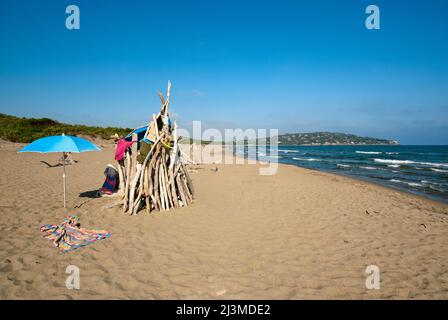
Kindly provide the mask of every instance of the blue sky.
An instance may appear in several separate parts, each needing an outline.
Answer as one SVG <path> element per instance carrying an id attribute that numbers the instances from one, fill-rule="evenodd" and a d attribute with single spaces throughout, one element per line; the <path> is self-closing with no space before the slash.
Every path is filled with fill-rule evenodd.
<path id="1" fill-rule="evenodd" d="M 165 90 L 168 78 L 172 81 L 172 105 L 174 116 L 181 125 L 188 128 L 192 120 L 202 120 L 205 127 L 226 128 L 279 128 L 281 132 L 337 131 L 398 140 L 404 144 L 448 144 L 448 1 L 443 1 L 346 0 L 332 1 L 234 1 L 228 0 L 184 1 L 42 0 L 37 1 L 1 0 L 0 5 L 0 112 L 21 116 L 48 117 L 71 123 L 135 127 L 146 122 L 160 107 L 157 95 L 157 90 Z M 65 25 L 65 7 L 70 4 L 78 5 L 81 12 L 81 30 L 66 30 Z M 381 10 L 381 30 L 365 29 L 365 7 L 370 4 L 376 4 Z"/>

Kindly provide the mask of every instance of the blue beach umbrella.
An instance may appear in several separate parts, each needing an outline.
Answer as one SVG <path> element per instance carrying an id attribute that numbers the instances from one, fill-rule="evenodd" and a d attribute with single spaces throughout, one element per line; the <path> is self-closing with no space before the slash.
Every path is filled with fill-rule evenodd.
<path id="1" fill-rule="evenodd" d="M 101 151 L 101 149 L 92 143 L 87 140 L 78 137 L 65 135 L 63 134 L 59 136 L 50 136 L 39 139 L 22 148 L 18 153 L 27 152 L 49 153 L 60 152 L 63 154 L 63 178 L 64 200 L 64 208 L 66 208 L 66 180 L 65 163 L 66 153 L 72 152 L 77 153 L 89 151 Z"/>

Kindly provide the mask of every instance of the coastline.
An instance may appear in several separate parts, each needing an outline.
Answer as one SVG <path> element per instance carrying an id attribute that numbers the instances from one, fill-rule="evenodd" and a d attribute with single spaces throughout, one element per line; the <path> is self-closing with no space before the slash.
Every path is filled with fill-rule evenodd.
<path id="1" fill-rule="evenodd" d="M 448 250 L 445 244 L 448 239 L 448 205 L 349 177 L 279 163 L 277 175 L 263 176 L 258 175 L 259 164 L 249 165 L 203 164 L 189 167 L 197 195 L 191 206 L 163 213 L 125 216 L 120 208 L 106 208 L 117 200 L 113 197 L 91 198 L 80 195 L 100 187 L 104 179 L 103 168 L 114 160 L 111 146 L 105 146 L 105 151 L 72 155 L 79 163 L 67 167 L 69 214 L 78 214 L 82 227 L 106 229 L 113 233 L 110 238 L 63 255 L 38 232 L 41 224 L 60 223 L 67 214 L 61 207 L 61 168 L 49 168 L 42 162 L 55 163 L 59 155 L 17 154 L 18 145 L 12 144 L 3 150 L 0 160 L 0 173 L 2 185 L 0 209 L 0 299 L 236 299 L 448 299 L 448 266 L 445 262 Z M 365 288 L 366 266 L 376 264 L 381 269 L 381 290 L 370 290 Z M 78 265 L 81 271 L 81 290 L 70 290 L 65 287 L 67 265 Z"/>
<path id="2" fill-rule="evenodd" d="M 394 190 L 398 190 L 442 203 L 448 203 L 445 175 L 448 170 L 439 170 L 439 167 L 447 166 L 445 158 L 435 159 L 422 159 L 422 153 L 416 152 L 428 152 L 433 155 L 437 152 L 446 152 L 448 146 L 389 146 L 392 148 L 386 148 L 379 146 L 367 148 L 359 146 L 317 146 L 292 146 L 279 148 L 274 158 L 278 158 L 278 163 L 286 164 L 357 179 L 386 187 Z M 264 161 L 269 161 L 270 155 L 264 155 L 265 151 L 257 152 L 257 159 Z M 241 150 L 238 154 L 242 156 Z M 246 150 L 244 157 L 247 157 Z"/>
<path id="3" fill-rule="evenodd" d="M 417 198 L 423 201 L 427 201 L 439 205 L 443 205 L 448 206 L 448 202 L 429 196 L 430 195 L 425 196 L 419 193 L 413 192 L 407 189 L 396 186 L 395 187 L 390 185 L 381 183 L 368 178 L 364 178 L 357 176 L 346 174 L 339 172 L 327 171 L 320 169 L 307 168 L 303 166 L 297 164 L 287 163 L 283 163 L 278 161 L 278 166 L 289 166 L 295 168 L 299 168 L 303 170 L 308 170 L 308 171 L 321 173 L 325 175 L 340 177 L 348 179 L 354 182 L 361 182 L 373 185 L 374 186 L 382 188 L 385 191 L 392 191 L 401 193 L 405 196 L 412 196 Z M 241 159 L 247 161 L 247 157 L 236 154 L 230 148 L 229 150 L 233 153 L 233 157 Z M 225 150 L 228 147 L 222 146 L 223 158 L 227 157 Z M 263 162 L 262 161 L 254 159 L 251 159 L 259 165 Z M 225 160 L 225 162 L 230 162 L 233 160 Z M 219 145 L 215 149 L 221 149 Z M 290 146 L 301 146 L 299 145 L 287 145 Z M 356 146 L 364 146 L 362 145 L 353 145 Z M 244 164 L 247 165 L 246 161 Z"/>
<path id="4" fill-rule="evenodd" d="M 424 196 L 418 193 L 411 192 L 407 189 L 401 188 L 397 186 L 395 187 L 372 180 L 368 178 L 364 178 L 341 173 L 337 172 L 332 172 L 316 169 L 308 168 L 297 165 L 286 163 L 279 163 L 279 165 L 284 166 L 290 166 L 306 170 L 318 172 L 324 174 L 331 176 L 335 176 L 345 178 L 351 180 L 355 182 L 359 181 L 365 183 L 384 189 L 384 191 L 392 191 L 401 193 L 405 196 L 410 196 L 415 197 L 423 201 L 431 202 L 435 204 L 442 205 L 447 205 L 448 207 L 448 202 L 442 201 L 437 198 L 433 198 L 429 196 Z"/>

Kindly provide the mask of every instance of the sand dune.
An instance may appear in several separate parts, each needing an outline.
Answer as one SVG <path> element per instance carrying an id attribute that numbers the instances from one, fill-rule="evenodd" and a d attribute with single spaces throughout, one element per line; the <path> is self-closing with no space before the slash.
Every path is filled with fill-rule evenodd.
<path id="1" fill-rule="evenodd" d="M 278 174 L 271 176 L 258 176 L 258 165 L 217 165 L 219 172 L 209 170 L 216 165 L 198 165 L 192 174 L 197 196 L 192 206 L 164 213 L 124 216 L 119 208 L 104 208 L 116 200 L 112 198 L 92 198 L 79 196 L 100 187 L 103 181 L 103 169 L 113 158 L 111 150 L 74 155 L 78 163 L 67 168 L 69 213 L 79 215 L 83 227 L 107 229 L 113 234 L 110 238 L 69 253 L 61 253 L 42 237 L 39 228 L 41 224 L 61 222 L 67 214 L 62 208 L 61 167 L 48 167 L 42 160 L 54 165 L 59 155 L 17 154 L 20 145 L 2 142 L 0 148 L 0 299 L 283 299 L 341 298 L 356 299 L 394 298 L 448 299 L 448 206 L 364 182 L 280 164 Z M 365 268 L 371 263 L 379 266 L 381 273 L 381 289 L 368 291 L 365 286 Z M 65 285 L 67 265 L 75 265 L 80 268 L 81 290 L 68 290 Z"/>

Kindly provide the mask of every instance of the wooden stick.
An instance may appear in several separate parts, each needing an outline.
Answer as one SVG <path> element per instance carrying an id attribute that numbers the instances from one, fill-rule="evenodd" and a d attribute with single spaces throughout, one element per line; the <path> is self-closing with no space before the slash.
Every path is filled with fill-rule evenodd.
<path id="1" fill-rule="evenodd" d="M 189 205 L 188 204 L 186 198 L 184 194 L 183 187 L 180 181 L 180 176 L 176 176 L 175 181 L 176 179 L 177 189 L 177 190 L 182 201 L 182 205 L 185 206 Z"/>
<path id="2" fill-rule="evenodd" d="M 174 121 L 172 135 L 174 143 L 170 153 L 170 161 L 168 171 L 168 178 L 171 190 L 172 199 L 173 201 L 174 207 L 179 207 L 178 197 L 176 191 L 176 186 L 174 178 L 174 166 L 176 162 L 177 160 L 178 162 L 178 148 L 177 129 L 177 125 Z"/>
<path id="3" fill-rule="evenodd" d="M 153 157 L 148 165 L 148 178 L 150 183 L 149 186 L 149 195 L 153 202 L 155 210 L 159 210 L 159 207 L 155 197 L 154 196 L 155 185 L 154 187 L 155 179 L 154 180 L 155 173 L 155 163 L 157 159 L 160 150 L 159 146 L 154 153 Z"/>
<path id="4" fill-rule="evenodd" d="M 160 166 L 160 176 L 163 193 L 164 201 L 165 201 L 166 211 L 168 211 L 170 207 L 169 199 L 168 199 L 166 186 L 165 181 L 165 179 L 163 161 L 161 161 Z"/>
<path id="5" fill-rule="evenodd" d="M 125 176 L 123 172 L 123 160 L 119 160 L 118 162 L 117 160 L 118 168 L 119 180 L 119 184 L 118 193 L 122 194 L 123 198 L 124 197 L 125 185 Z"/>
<path id="6" fill-rule="evenodd" d="M 166 200 L 165 194 L 165 190 L 163 180 L 163 169 L 162 164 L 163 160 L 161 156 L 160 157 L 158 164 L 159 169 L 158 174 L 160 194 L 161 196 L 164 209 L 167 210 L 168 208 L 168 204 Z"/>
<path id="7" fill-rule="evenodd" d="M 185 180 L 185 176 L 183 173 L 180 177 L 180 180 L 182 184 L 183 190 L 184 188 L 186 198 L 188 202 L 188 204 L 192 202 L 192 197 Z"/>
<path id="8" fill-rule="evenodd" d="M 134 133 L 132 136 L 132 139 L 133 143 L 130 148 L 131 150 L 131 180 L 132 182 L 135 174 L 136 167 L 137 161 L 137 159 L 136 161 L 138 151 L 137 148 L 138 139 L 138 135 Z"/>
<path id="9" fill-rule="evenodd" d="M 150 213 L 152 208 L 151 207 L 151 200 L 153 204 L 154 202 L 151 196 L 152 196 L 153 186 L 153 181 L 151 177 L 152 169 L 152 168 L 148 166 L 147 171 L 147 177 L 146 177 L 148 184 L 148 192 L 146 196 L 147 202 L 147 213 Z"/>
<path id="10" fill-rule="evenodd" d="M 157 178 L 159 183 L 158 184 L 159 188 L 159 192 L 161 203 L 162 211 L 165 211 L 166 209 L 165 199 L 164 194 L 163 185 L 161 179 L 160 164 L 158 161 L 157 168 L 158 166 L 157 174 L 158 172 Z"/>
<path id="11" fill-rule="evenodd" d="M 126 173 L 126 178 L 125 193 L 124 200 L 123 211 L 124 213 L 127 211 L 128 205 L 129 190 L 130 184 L 130 177 L 131 163 L 130 156 L 128 151 L 125 152 Z"/>
<path id="12" fill-rule="evenodd" d="M 170 95 L 171 83 L 172 82 L 168 81 L 167 96 L 166 95 L 165 106 L 164 115 L 167 116 L 168 114 L 168 107 L 170 99 Z"/>
<path id="13" fill-rule="evenodd" d="M 156 146 L 158 146 L 158 144 L 162 136 L 160 136 L 155 142 L 148 153 L 142 165 L 142 167 L 146 167 L 149 160 Z M 140 185 L 143 185 L 143 179 L 144 175 L 142 174 L 140 174 L 137 178 L 139 179 Z M 141 200 L 140 199 L 141 193 L 139 193 L 137 197 L 137 201 Z M 156 159 L 158 158 L 156 157 L 152 157 Z"/>
<path id="14" fill-rule="evenodd" d="M 168 171 L 166 163 L 167 159 L 167 152 L 165 148 L 163 150 L 162 156 L 163 176 L 164 185 L 167 197 L 169 204 L 170 207 L 174 207 L 174 202 L 171 191 L 168 175 Z"/>
<path id="15" fill-rule="evenodd" d="M 133 179 L 132 184 L 130 188 L 129 197 L 129 213 L 132 214 L 133 212 L 134 204 L 134 200 L 137 183 L 140 179 L 140 174 L 142 170 L 142 165 L 138 163 L 136 165 L 136 172 Z M 139 200 L 138 198 L 138 200 L 137 203 Z"/>
<path id="16" fill-rule="evenodd" d="M 155 125 L 156 137 L 158 139 L 160 135 L 159 134 L 158 126 L 157 121 L 155 114 L 152 115 L 154 124 Z"/>
<path id="17" fill-rule="evenodd" d="M 148 171 L 149 171 L 147 165 L 144 169 L 144 180 L 143 178 L 144 184 L 143 182 L 144 187 L 144 191 L 146 207 L 149 208 L 150 206 L 149 190 L 149 186 Z M 148 209 L 147 211 L 149 212 Z"/>
<path id="18" fill-rule="evenodd" d="M 173 203 L 174 207 L 179 207 L 178 197 L 176 191 L 176 187 L 174 179 L 172 172 L 170 172 L 169 185 L 170 183 L 171 196 Z"/>
<path id="19" fill-rule="evenodd" d="M 162 205 L 162 201 L 159 195 L 159 169 L 158 162 L 157 160 L 155 164 L 154 181 L 154 196 L 159 210 L 163 210 Z"/>
<path id="20" fill-rule="evenodd" d="M 161 101 L 162 107 L 162 109 L 165 104 L 165 100 L 162 93 L 161 93 L 159 90 L 158 95 Z"/>
<path id="21" fill-rule="evenodd" d="M 167 170 L 165 162 L 163 165 L 164 181 L 166 192 L 170 208 L 174 207 L 174 201 L 172 196 L 171 189 L 168 177 Z"/>
<path id="22" fill-rule="evenodd" d="M 190 192 L 193 197 L 194 195 L 194 189 L 193 184 L 189 175 L 187 171 L 183 165 L 181 165 L 184 172 L 184 177 L 185 175 L 187 185 Z"/>

